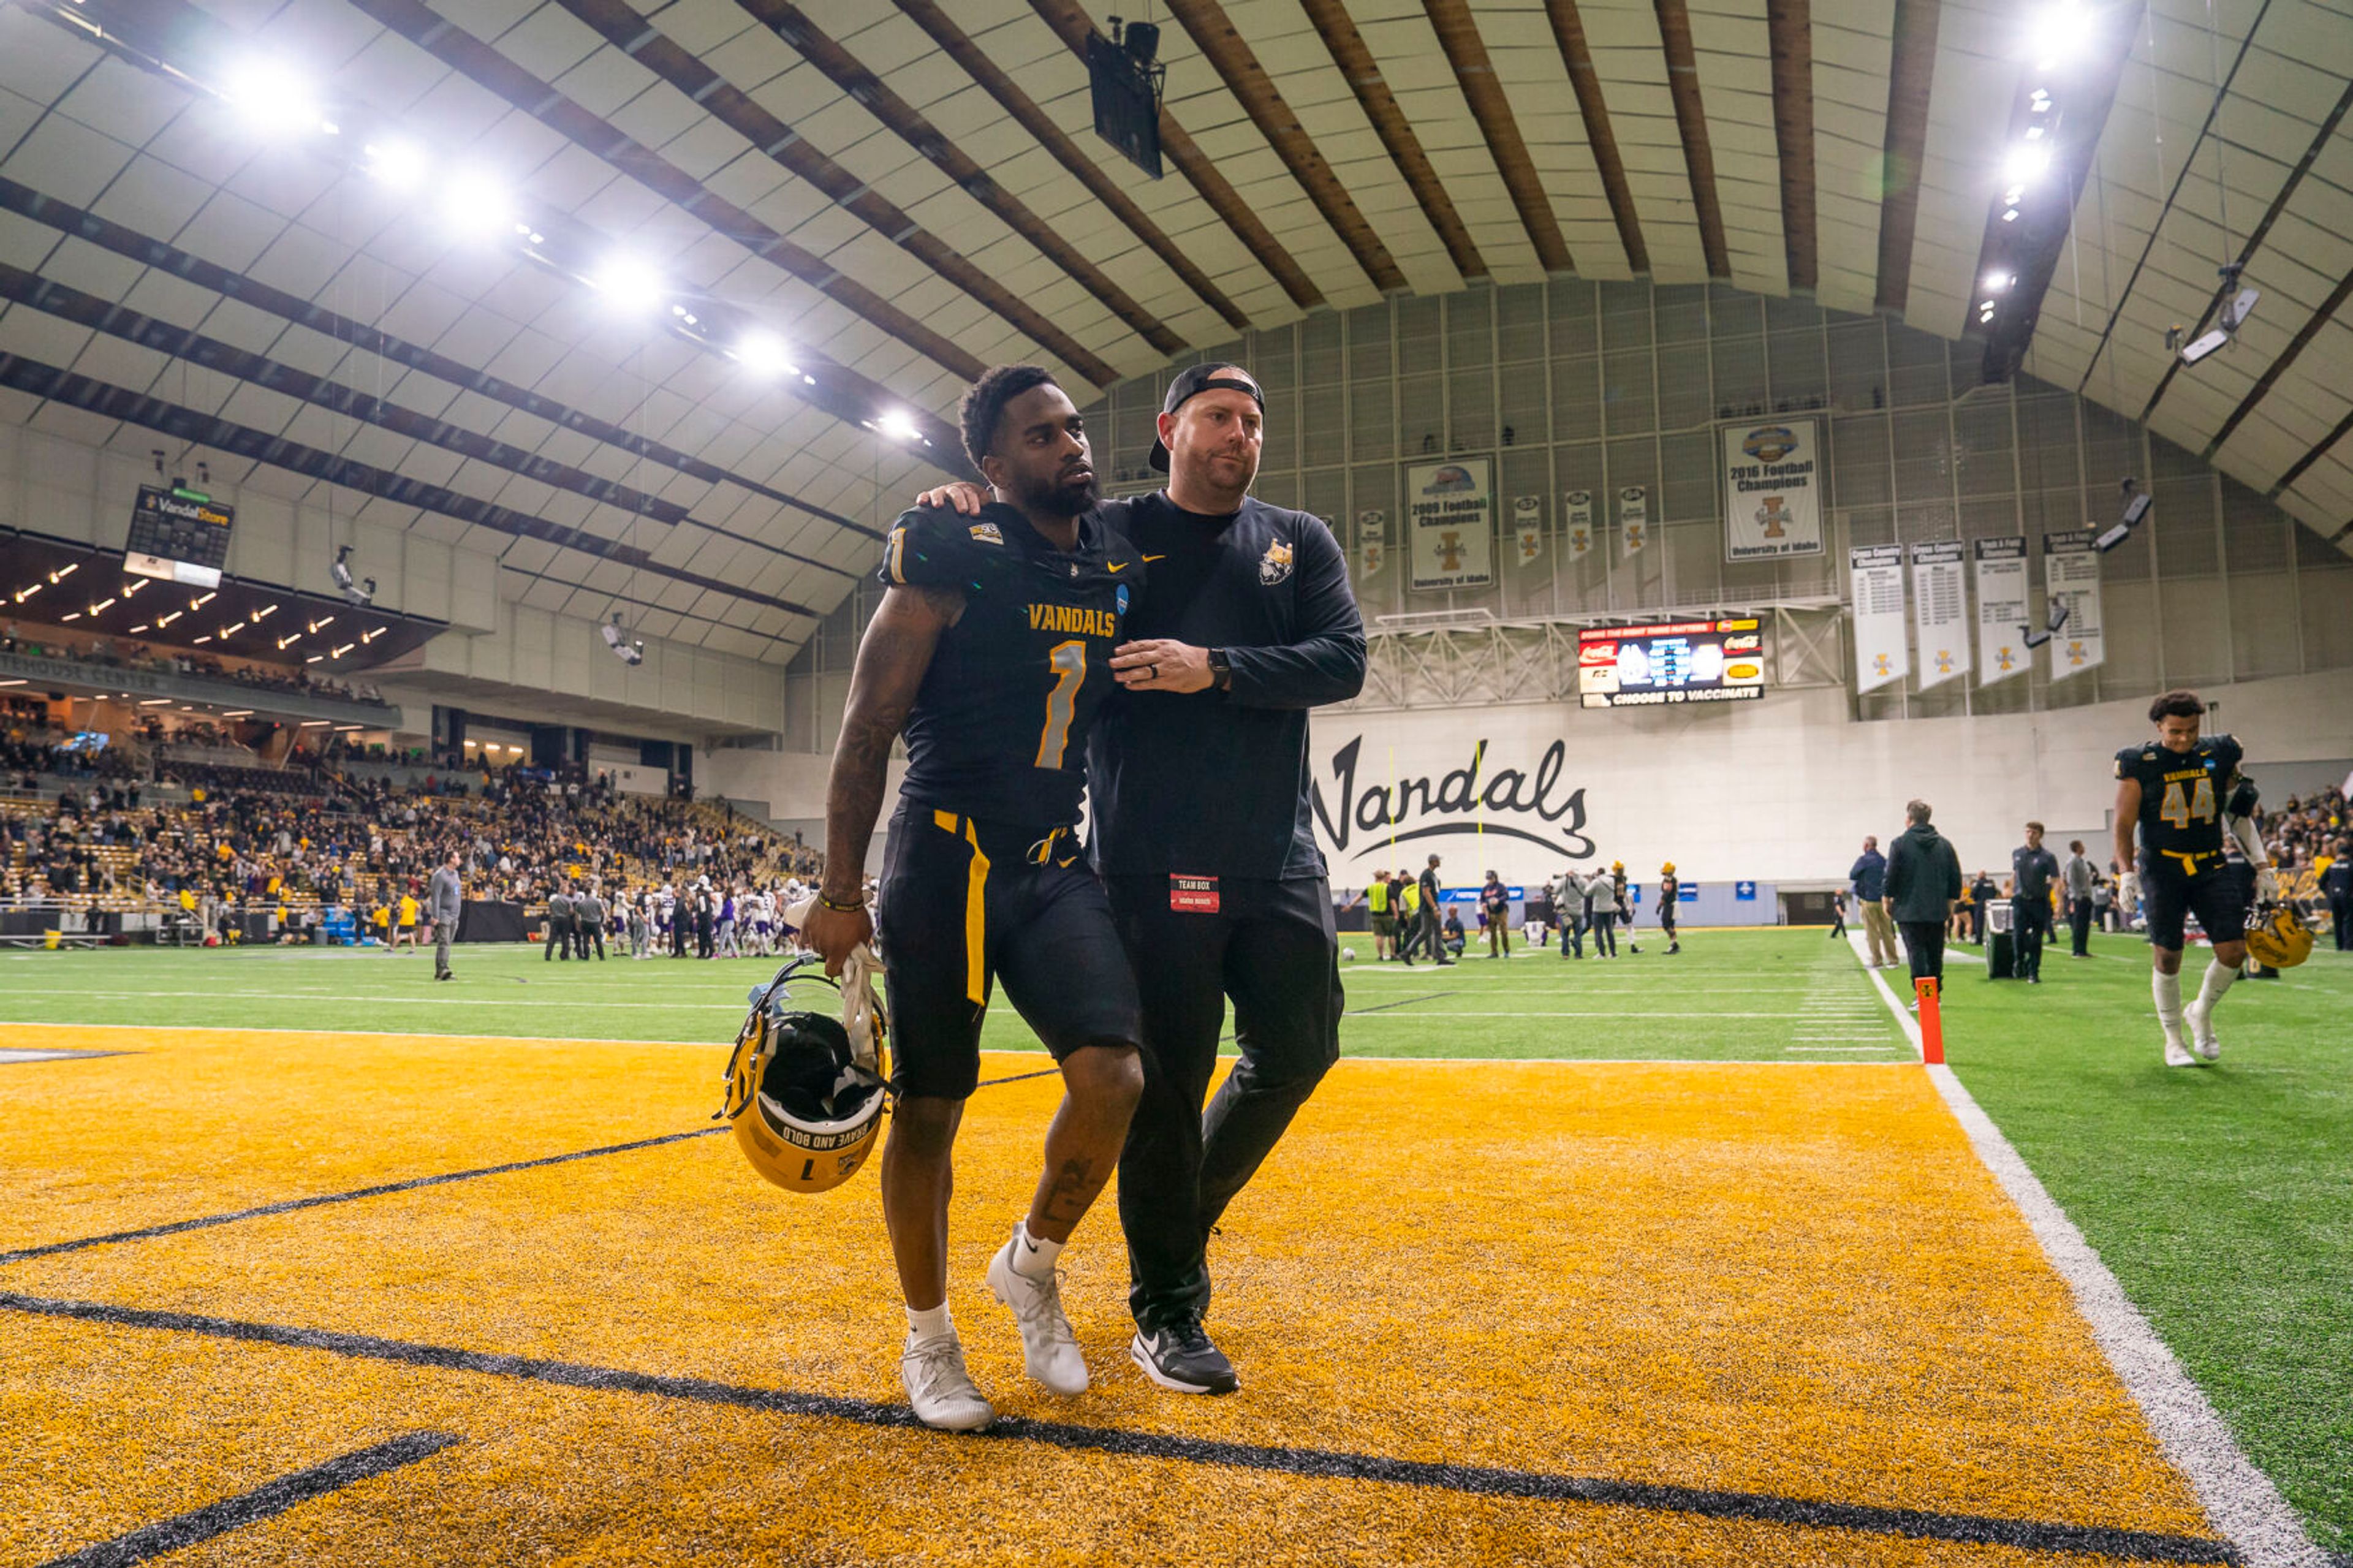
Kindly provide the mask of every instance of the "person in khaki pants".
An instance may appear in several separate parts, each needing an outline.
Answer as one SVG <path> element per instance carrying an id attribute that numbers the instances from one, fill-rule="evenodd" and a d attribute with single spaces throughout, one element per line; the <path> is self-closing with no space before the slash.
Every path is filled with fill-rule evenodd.
<path id="1" fill-rule="evenodd" d="M 1870 967 L 1875 968 L 1893 967 L 1897 962 L 1897 938 L 1893 921 L 1883 906 L 1887 862 L 1880 851 L 1875 835 L 1864 839 L 1862 853 L 1850 869 L 1851 883 L 1865 936 Z"/>

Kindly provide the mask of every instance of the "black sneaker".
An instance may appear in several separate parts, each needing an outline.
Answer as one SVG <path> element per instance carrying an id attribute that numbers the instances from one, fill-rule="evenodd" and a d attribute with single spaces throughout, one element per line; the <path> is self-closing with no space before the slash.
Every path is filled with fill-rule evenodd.
<path id="1" fill-rule="evenodd" d="M 1131 1342 L 1130 1356 L 1152 1381 L 1175 1392 L 1196 1394 L 1220 1394 L 1236 1391 L 1240 1382 L 1229 1361 L 1209 1340 L 1198 1319 L 1185 1318 L 1149 1332 L 1140 1328 Z"/>

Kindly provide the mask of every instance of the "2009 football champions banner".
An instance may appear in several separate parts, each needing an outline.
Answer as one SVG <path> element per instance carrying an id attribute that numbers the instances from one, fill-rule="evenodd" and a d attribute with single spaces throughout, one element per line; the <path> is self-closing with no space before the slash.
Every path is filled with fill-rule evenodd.
<path id="1" fill-rule="evenodd" d="M 1987 686 L 2025 672 L 2029 665 L 2021 628 L 2028 618 L 2029 589 L 2025 537 L 2007 536 L 1974 541 L 1973 547 L 1978 600 L 1978 685 Z"/>
<path id="2" fill-rule="evenodd" d="M 1857 693 L 1866 692 L 1889 682 L 1901 680 L 1907 672 L 1904 565 L 1905 549 L 1899 544 L 1850 548 Z"/>
<path id="3" fill-rule="evenodd" d="M 1491 458 L 1466 458 L 1408 468 L 1406 498 L 1411 588 L 1419 592 L 1491 585 L 1494 579 L 1493 555 L 1494 523 Z"/>
<path id="4" fill-rule="evenodd" d="M 1822 468 L 1819 454 L 1817 421 L 1802 419 L 1729 426 L 1719 430 L 1723 457 L 1727 563 L 1824 553 L 1820 518 Z"/>
<path id="5" fill-rule="evenodd" d="M 1967 673 L 1970 659 L 1965 582 L 1965 542 L 1957 540 L 1915 543 L 1910 547 L 1915 631 L 1919 662 L 1916 686 L 1922 690 Z"/>
<path id="6" fill-rule="evenodd" d="M 2100 557 L 2092 542 L 2092 530 L 2084 530 L 2044 534 L 2045 593 L 2052 605 L 2067 606 L 2069 616 L 2048 646 L 2051 657 L 2051 679 L 2054 680 L 2097 668 L 2104 662 L 2105 644 L 2100 590 Z"/>

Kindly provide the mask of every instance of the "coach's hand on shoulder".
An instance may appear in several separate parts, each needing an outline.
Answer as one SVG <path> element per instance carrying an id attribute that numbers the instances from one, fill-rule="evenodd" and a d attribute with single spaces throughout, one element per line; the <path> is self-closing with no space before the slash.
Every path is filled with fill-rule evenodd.
<path id="1" fill-rule="evenodd" d="M 851 952 L 860 944 L 872 942 L 872 921 L 861 902 L 852 910 L 835 909 L 827 903 L 830 892 L 811 904 L 803 931 L 805 942 L 823 957 L 828 975 L 839 977 Z"/>
<path id="2" fill-rule="evenodd" d="M 953 482 L 923 491 L 916 498 L 918 506 L 933 508 L 948 508 L 965 515 L 976 515 L 991 498 L 989 492 L 967 481 Z"/>

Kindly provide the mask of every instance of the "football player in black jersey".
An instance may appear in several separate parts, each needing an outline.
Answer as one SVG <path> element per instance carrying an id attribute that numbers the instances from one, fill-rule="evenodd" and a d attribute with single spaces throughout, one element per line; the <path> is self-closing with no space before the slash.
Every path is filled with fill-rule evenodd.
<path id="1" fill-rule="evenodd" d="M 987 1270 L 988 1288 L 1016 1316 L 1029 1374 L 1059 1394 L 1083 1391 L 1088 1373 L 1060 1302 L 1055 1265 L 1062 1246 L 1113 1172 L 1142 1088 L 1140 1001 L 1105 896 L 1077 837 L 1090 727 L 1113 680 L 1110 658 L 1145 572 L 1141 556 L 1097 515 L 1090 447 L 1076 408 L 1043 369 L 1013 365 L 987 372 L 963 402 L 963 441 L 994 497 L 976 516 L 919 507 L 891 531 L 881 575 L 889 587 L 861 641 L 829 784 L 826 877 L 806 933 L 833 973 L 872 931 L 860 893 L 892 742 L 904 731 L 909 764 L 888 837 L 879 901 L 881 955 L 887 971 L 896 1098 L 881 1164 L 883 1205 L 910 1322 L 902 1374 L 918 1419 L 936 1427 L 985 1426 L 995 1413 L 969 1378 L 946 1304 L 946 1237 L 953 1147 L 965 1100 L 977 1085 L 979 1032 L 995 980 L 1060 1065 L 1066 1094 L 1046 1137 L 1045 1163 L 1029 1212 Z"/>
<path id="2" fill-rule="evenodd" d="M 2212 1024 L 2212 1011 L 2238 976 L 2244 959 L 2245 898 L 2225 866 L 2224 833 L 2235 831 L 2257 872 L 2259 894 L 2268 897 L 2274 885 L 2266 857 L 2250 822 L 2230 818 L 2228 806 L 2243 752 L 2230 735 L 2200 736 L 2205 703 L 2192 691 L 2176 689 L 2158 697 L 2148 710 L 2158 736 L 2116 753 L 2115 849 L 2118 864 L 2130 868 L 2121 878 L 2120 898 L 2128 906 L 2137 896 L 2144 909 L 2153 959 L 2153 993 L 2170 1067 L 2215 1061 L 2221 1048 Z M 2213 952 L 2196 1000 L 2184 1008 L 2179 981 L 2187 915 L 2195 912 Z M 2191 1040 L 2186 1047 L 2181 1034 L 2186 1017 Z"/>

